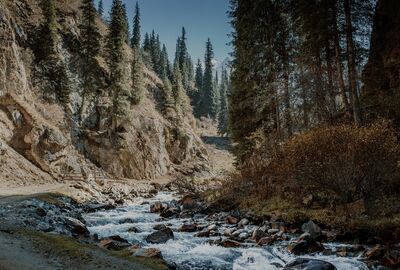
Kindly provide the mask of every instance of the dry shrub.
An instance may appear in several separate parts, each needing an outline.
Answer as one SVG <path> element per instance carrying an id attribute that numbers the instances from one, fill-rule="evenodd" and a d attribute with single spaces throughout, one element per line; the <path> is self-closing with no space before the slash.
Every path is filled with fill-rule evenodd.
<path id="1" fill-rule="evenodd" d="M 281 146 L 276 148 L 269 146 L 260 149 L 246 165 L 247 169 L 243 170 L 244 178 L 257 179 L 256 183 L 257 189 L 265 195 L 284 195 L 288 193 L 297 195 L 312 194 L 327 193 L 339 202 L 344 203 L 352 202 L 361 199 L 377 198 L 383 194 L 398 193 L 399 175 L 400 146 L 396 137 L 396 133 L 387 121 L 380 121 L 365 127 L 360 127 L 349 125 L 319 128 L 310 131 L 306 133 L 295 136 Z"/>

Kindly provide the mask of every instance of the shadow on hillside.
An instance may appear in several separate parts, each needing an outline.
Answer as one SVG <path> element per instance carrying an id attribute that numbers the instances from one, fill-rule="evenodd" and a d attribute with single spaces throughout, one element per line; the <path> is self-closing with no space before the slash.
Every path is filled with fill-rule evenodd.
<path id="1" fill-rule="evenodd" d="M 232 149 L 231 143 L 229 138 L 227 137 L 209 136 L 201 136 L 202 139 L 205 144 L 213 145 L 214 146 L 219 150 L 231 151 Z"/>

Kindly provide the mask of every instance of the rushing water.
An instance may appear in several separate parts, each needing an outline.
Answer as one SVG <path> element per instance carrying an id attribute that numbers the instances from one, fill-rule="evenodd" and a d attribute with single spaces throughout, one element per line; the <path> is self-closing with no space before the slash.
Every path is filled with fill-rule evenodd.
<path id="1" fill-rule="evenodd" d="M 178 218 L 162 221 L 159 215 L 150 213 L 150 204 L 157 201 L 164 202 L 169 202 L 177 198 L 174 194 L 161 192 L 153 198 L 149 199 L 139 199 L 136 203 L 109 211 L 104 211 L 88 214 L 84 217 L 87 221 L 89 229 L 92 234 L 97 234 L 101 238 L 114 235 L 118 235 L 134 244 L 137 243 L 142 247 L 147 248 L 158 248 L 167 262 L 175 264 L 178 269 L 187 270 L 233 269 L 236 270 L 265 270 L 280 269 L 284 265 L 296 257 L 287 252 L 287 243 L 283 242 L 277 244 L 270 247 L 255 247 L 250 244 L 244 246 L 240 248 L 227 248 L 208 244 L 209 240 L 217 239 L 220 237 L 199 238 L 194 236 L 195 233 L 178 232 L 178 229 L 186 222 L 193 222 L 192 219 L 182 219 Z M 335 256 L 327 256 L 320 254 L 311 257 L 327 261 L 335 265 L 340 270 L 351 269 L 368 270 L 367 266 L 357 258 L 348 258 Z M 175 240 L 170 240 L 164 244 L 150 244 L 145 241 L 146 236 L 155 231 L 152 227 L 156 224 L 164 224 L 169 226 L 174 232 Z M 193 219 L 198 224 L 208 225 L 213 224 L 206 220 L 204 216 L 198 215 Z M 340 244 L 327 244 L 325 246 L 334 250 L 340 246 Z M 139 233 L 127 232 L 132 227 L 138 228 Z M 249 225 L 247 229 L 250 231 L 254 227 Z M 120 225 L 121 221 L 128 222 Z M 220 231 L 222 235 L 224 231 Z"/>

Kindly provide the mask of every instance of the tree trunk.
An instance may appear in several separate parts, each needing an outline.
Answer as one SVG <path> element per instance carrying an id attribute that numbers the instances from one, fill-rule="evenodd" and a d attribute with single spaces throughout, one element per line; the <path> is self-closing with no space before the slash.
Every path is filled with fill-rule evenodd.
<path id="1" fill-rule="evenodd" d="M 323 79 L 323 72 L 321 56 L 321 49 L 318 45 L 315 51 L 315 57 L 316 61 L 315 66 L 315 71 L 314 75 L 315 79 L 315 103 L 317 107 L 317 118 L 319 122 L 320 123 L 324 122 L 327 118 L 327 113 L 325 91 L 323 82 L 322 77 Z"/>
<path id="2" fill-rule="evenodd" d="M 356 70 L 356 65 L 354 48 L 353 33 L 350 4 L 350 0 L 344 0 L 344 1 L 346 32 L 347 57 L 348 65 L 349 88 L 350 92 L 350 99 L 352 106 L 354 121 L 357 124 L 361 124 L 360 106 L 358 93 L 357 93 Z"/>
<path id="3" fill-rule="evenodd" d="M 326 63 L 328 79 L 328 92 L 330 100 L 330 107 L 331 111 L 330 114 L 331 116 L 335 114 L 337 110 L 336 105 L 336 92 L 333 83 L 333 76 L 332 57 L 330 43 L 328 39 L 327 38 L 325 46 L 326 54 Z"/>
<path id="4" fill-rule="evenodd" d="M 365 105 L 365 120 L 372 121 L 378 117 L 383 117 L 392 120 L 396 127 L 400 129 L 400 35 L 400 1 L 396 0 L 391 1 L 387 0 L 379 0 L 376 9 L 371 40 L 371 48 L 368 63 L 365 67 L 363 74 L 363 79 L 364 85 L 362 93 L 362 100 Z"/>
<path id="5" fill-rule="evenodd" d="M 289 60 L 288 49 L 286 45 L 288 36 L 286 31 L 284 31 L 283 41 L 283 45 L 284 45 L 282 57 L 283 63 L 283 71 L 284 89 L 284 93 L 285 119 L 285 123 L 287 134 L 289 137 L 293 134 L 292 119 L 291 113 L 290 96 L 290 92 L 289 73 L 290 75 L 289 67 L 290 69 Z"/>

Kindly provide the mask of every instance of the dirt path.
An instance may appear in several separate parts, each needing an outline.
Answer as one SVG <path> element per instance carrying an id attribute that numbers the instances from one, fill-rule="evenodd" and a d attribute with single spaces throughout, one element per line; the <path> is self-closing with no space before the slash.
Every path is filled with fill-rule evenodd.
<path id="1" fill-rule="evenodd" d="M 67 190 L 69 186 L 67 184 L 61 183 L 48 183 L 50 184 L 32 185 L 23 186 L 15 187 L 2 187 L 0 190 L 0 197 L 18 196 L 22 196 L 38 194 L 43 193 L 51 193 L 58 192 L 62 193 Z"/>

